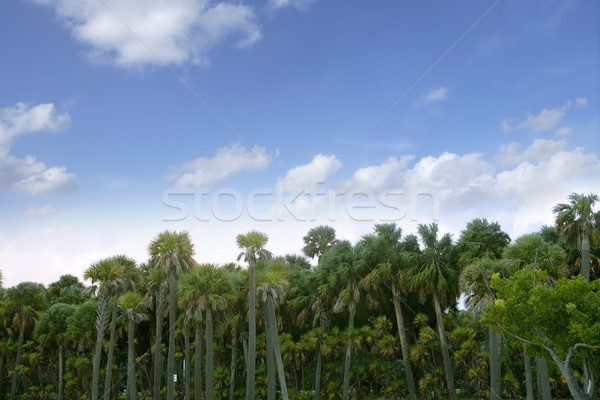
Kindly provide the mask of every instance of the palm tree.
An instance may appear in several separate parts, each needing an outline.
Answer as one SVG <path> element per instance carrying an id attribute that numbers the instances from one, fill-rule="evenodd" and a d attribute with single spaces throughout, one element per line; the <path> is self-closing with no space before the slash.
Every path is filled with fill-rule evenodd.
<path id="1" fill-rule="evenodd" d="M 333 293 L 323 292 L 318 289 L 321 282 L 317 273 L 311 270 L 306 270 L 298 276 L 288 295 L 288 303 L 291 309 L 297 310 L 296 323 L 302 327 L 308 321 L 310 322 L 315 334 L 317 355 L 314 386 L 315 400 L 320 400 L 320 395 L 323 360 L 322 342 L 323 334 L 329 329 L 330 315 L 331 311 L 335 302 L 335 297 Z"/>
<path id="2" fill-rule="evenodd" d="M 206 334 L 206 359 L 205 396 L 206 400 L 213 400 L 214 394 L 214 341 L 213 336 L 215 315 L 229 308 L 235 298 L 235 290 L 229 271 L 211 264 L 203 264 L 195 267 L 181 276 L 178 291 L 178 301 L 181 307 L 185 309 L 188 315 L 195 316 L 201 313 L 205 314 Z"/>
<path id="3" fill-rule="evenodd" d="M 97 294 L 98 300 L 97 314 L 95 326 L 96 330 L 96 335 L 95 348 L 93 356 L 91 400 L 98 400 L 99 394 L 99 388 L 100 366 L 104 336 L 105 331 L 108 325 L 108 301 L 109 291 L 105 284 L 111 280 L 111 264 L 106 258 L 93 264 L 84 271 L 84 279 L 90 279 L 93 285 L 89 289 Z"/>
<path id="4" fill-rule="evenodd" d="M 248 356 L 247 363 L 246 396 L 246 400 L 255 400 L 255 394 L 256 349 L 256 278 L 255 273 L 256 261 L 259 259 L 271 259 L 272 253 L 264 248 L 268 241 L 268 235 L 257 231 L 251 231 L 245 234 L 238 234 L 236 238 L 236 242 L 239 248 L 243 249 L 237 259 L 243 258 L 248 264 L 248 278 L 249 282 L 248 291 L 249 321 Z"/>
<path id="5" fill-rule="evenodd" d="M 265 311 L 266 320 L 267 342 L 267 360 L 268 382 L 269 389 L 268 398 L 275 399 L 275 383 L 272 365 L 275 361 L 279 378 L 281 394 L 284 400 L 288 399 L 287 387 L 279 342 L 275 306 L 284 302 L 289 285 L 285 263 L 280 260 L 276 261 L 260 263 L 257 269 L 257 294 Z"/>
<path id="6" fill-rule="evenodd" d="M 146 304 L 143 300 L 142 296 L 135 292 L 129 292 L 120 297 L 119 304 L 128 323 L 127 327 L 128 335 L 128 352 L 127 375 L 127 396 L 128 400 L 137 400 L 137 388 L 135 376 L 135 366 L 136 362 L 135 355 L 135 326 L 140 322 L 148 319 L 147 308 Z"/>
<path id="7" fill-rule="evenodd" d="M 407 382 L 410 400 L 416 400 L 417 394 L 410 360 L 410 356 L 403 313 L 401 288 L 405 282 L 404 271 L 410 261 L 409 253 L 405 252 L 400 241 L 401 237 L 401 229 L 394 224 L 379 224 L 374 226 L 374 233 L 362 238 L 363 257 L 371 271 L 361 280 L 361 285 L 369 289 L 382 290 L 382 284 L 389 285 L 392 291 L 392 300 L 394 307 L 403 361 L 405 376 Z"/>
<path id="8" fill-rule="evenodd" d="M 58 349 L 59 366 L 58 379 L 58 399 L 62 400 L 64 391 L 64 376 L 65 354 L 65 349 L 67 341 L 68 318 L 74 314 L 75 310 L 75 306 L 59 303 L 55 303 L 41 316 L 35 327 L 35 335 L 40 343 L 45 346 Z"/>
<path id="9" fill-rule="evenodd" d="M 137 273 L 135 261 L 123 255 L 119 255 L 100 260 L 88 267 L 84 273 L 84 278 L 92 281 L 92 290 L 97 292 L 99 303 L 96 325 L 97 332 L 96 347 L 94 355 L 92 386 L 92 400 L 97 400 L 98 396 L 99 371 L 104 333 L 108 324 L 108 316 L 109 302 L 112 298 L 112 315 L 107 363 L 105 374 L 104 400 L 109 400 L 112 388 L 112 375 L 113 359 L 118 311 L 118 299 L 121 294 L 131 289 L 137 278 Z"/>
<path id="10" fill-rule="evenodd" d="M 145 285 L 148 296 L 153 297 L 154 301 L 155 323 L 155 335 L 153 369 L 153 400 L 161 400 L 160 392 L 161 386 L 161 381 L 163 374 L 162 351 L 162 333 L 164 321 L 164 316 L 167 292 L 169 285 L 165 272 L 161 267 L 146 265 L 145 267 L 147 272 Z"/>
<path id="11" fill-rule="evenodd" d="M 319 274 L 324 277 L 321 282 L 319 289 L 325 297 L 329 293 L 335 292 L 338 293 L 334 307 L 334 312 L 338 313 L 344 311 L 348 311 L 348 333 L 350 336 L 354 328 L 354 322 L 357 306 L 360 300 L 361 294 L 359 283 L 361 276 L 360 263 L 354 248 L 349 241 L 340 241 L 331 247 L 322 257 Z M 342 396 L 343 400 L 348 400 L 349 396 L 349 388 L 352 347 L 352 340 L 350 337 L 347 342 L 344 365 L 343 392 Z"/>
<path id="12" fill-rule="evenodd" d="M 335 229 L 329 226 L 321 225 L 309 230 L 307 234 L 303 237 L 304 245 L 302 252 L 310 258 L 317 257 L 319 263 L 323 255 L 332 245 L 336 243 L 336 234 Z"/>
<path id="13" fill-rule="evenodd" d="M 180 275 L 191 268 L 194 263 L 193 257 L 194 253 L 194 247 L 187 231 L 179 232 L 164 231 L 151 241 L 149 248 L 151 264 L 163 269 L 168 277 L 169 283 L 169 338 L 167 362 L 167 400 L 174 400 L 175 343 L 176 327 L 176 293 L 177 281 Z"/>
<path id="14" fill-rule="evenodd" d="M 17 345 L 17 352 L 12 380 L 10 395 L 11 400 L 15 399 L 19 374 L 19 368 L 21 361 L 26 330 L 33 326 L 40 314 L 48 308 L 48 303 L 46 290 L 42 285 L 31 282 L 23 282 L 16 286 L 7 290 L 4 298 L 7 315 L 11 318 L 14 326 L 18 328 L 19 333 Z"/>
<path id="15" fill-rule="evenodd" d="M 590 243 L 597 240 L 600 236 L 598 222 L 600 219 L 600 212 L 594 212 L 593 207 L 599 200 L 598 195 L 591 193 L 587 195 L 583 194 L 573 193 L 569 196 L 569 203 L 559 203 L 553 208 L 557 232 L 563 236 L 567 245 L 576 245 L 580 252 L 581 256 L 581 268 L 580 273 L 588 282 L 590 278 Z"/>
<path id="16" fill-rule="evenodd" d="M 111 281 L 105 283 L 113 302 L 112 307 L 112 316 L 110 329 L 109 346 L 107 356 L 107 363 L 105 375 L 104 400 L 110 400 L 112 388 L 112 377 L 113 361 L 118 313 L 119 296 L 128 291 L 133 289 L 137 280 L 139 279 L 139 272 L 136 268 L 136 261 L 123 255 L 117 255 L 109 259 L 112 265 L 111 276 Z"/>
<path id="17" fill-rule="evenodd" d="M 475 314 L 479 314 L 485 306 L 493 302 L 493 294 L 489 286 L 492 274 L 500 271 L 501 267 L 499 260 L 505 247 L 510 243 L 510 236 L 503 231 L 497 222 L 489 222 L 485 219 L 478 218 L 469 222 L 457 241 L 457 248 L 460 254 L 460 263 L 464 268 L 461 273 L 460 280 L 461 291 L 467 295 L 467 305 Z M 490 359 L 490 400 L 501 400 L 501 335 L 490 327 L 488 328 Z"/>
<path id="18" fill-rule="evenodd" d="M 446 304 L 455 299 L 458 276 L 454 261 L 451 235 L 447 234 L 438 239 L 438 225 L 434 223 L 429 225 L 419 224 L 417 230 L 424 247 L 419 257 L 419 264 L 409 270 L 409 286 L 424 300 L 427 295 L 432 295 L 435 310 L 438 335 L 440 340 L 449 399 L 457 400 L 451 359 L 449 353 L 448 345 L 444 328 L 441 304 Z"/>

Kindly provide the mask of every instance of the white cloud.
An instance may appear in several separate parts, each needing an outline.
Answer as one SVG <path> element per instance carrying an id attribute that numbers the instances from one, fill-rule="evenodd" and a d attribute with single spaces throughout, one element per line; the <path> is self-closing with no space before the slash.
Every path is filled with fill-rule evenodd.
<path id="1" fill-rule="evenodd" d="M 319 154 L 314 156 L 310 163 L 298 166 L 289 170 L 284 178 L 277 183 L 277 188 L 278 192 L 289 193 L 299 192 L 305 190 L 310 192 L 314 192 L 318 184 L 325 183 L 330 176 L 342 166 L 341 162 L 335 155 L 327 155 Z"/>
<path id="2" fill-rule="evenodd" d="M 59 113 L 52 103 L 33 105 L 25 103 L 18 103 L 13 106 L 0 109 L 0 148 L 10 146 L 14 138 L 19 135 L 29 133 L 40 131 L 58 131 L 66 127 L 70 121 L 70 117 L 65 113 Z"/>
<path id="3" fill-rule="evenodd" d="M 300 10 L 306 9 L 310 4 L 314 2 L 314 0 L 269 0 L 269 4 L 271 8 L 276 10 L 288 7 L 293 8 Z"/>
<path id="4" fill-rule="evenodd" d="M 504 119 L 501 123 L 501 127 L 504 132 L 526 129 L 536 132 L 543 132 L 552 130 L 562 121 L 568 110 L 574 106 L 581 109 L 587 105 L 587 98 L 581 97 L 574 101 L 570 100 L 566 102 L 563 106 L 551 109 L 544 108 L 536 115 L 529 114 L 524 121 L 517 122 L 512 118 Z"/>
<path id="5" fill-rule="evenodd" d="M 351 180 L 343 184 L 345 190 L 372 192 L 378 192 L 388 187 L 399 184 L 403 177 L 401 173 L 408 165 L 413 158 L 412 156 L 404 156 L 399 158 L 395 157 L 391 157 L 382 163 L 377 165 L 373 165 L 357 169 Z"/>
<path id="6" fill-rule="evenodd" d="M 46 167 L 44 163 L 37 161 L 35 157 L 30 155 L 23 158 L 17 158 L 10 154 L 10 147 L 14 139 L 19 135 L 42 131 L 57 131 L 67 126 L 70 120 L 67 113 L 58 113 L 53 104 L 41 104 L 33 106 L 25 103 L 18 103 L 14 106 L 0 109 L 0 190 L 23 192 L 32 195 L 48 194 L 67 191 L 75 188 L 74 179 L 74 174 L 66 172 L 66 167 Z"/>
<path id="7" fill-rule="evenodd" d="M 235 2 L 204 0 L 131 0 L 127 1 L 115 0 L 32 0 L 38 3 L 52 8 L 77 40 L 90 47 L 88 54 L 93 61 L 112 63 L 123 68 L 148 65 L 161 65 L 162 63 L 207 65 L 209 50 L 226 41 L 232 41 L 239 46 L 248 46 L 261 39 L 261 29 L 253 9 L 247 5 Z"/>
<path id="8" fill-rule="evenodd" d="M 441 86 L 442 87 L 435 88 L 423 95 L 422 100 L 423 104 L 428 104 L 445 100 L 447 99 L 449 91 L 447 87 Z"/>
<path id="9" fill-rule="evenodd" d="M 167 176 L 167 180 L 171 181 L 175 181 L 174 186 L 181 188 L 190 188 L 201 185 L 206 185 L 222 181 L 233 175 L 242 171 L 256 171 L 264 169 L 269 165 L 275 155 L 268 154 L 265 148 L 257 146 L 250 149 L 239 144 L 232 145 L 234 146 L 219 149 L 213 158 L 200 157 L 192 161 L 186 163 L 179 167 L 171 168 Z"/>
<path id="10" fill-rule="evenodd" d="M 502 165 L 507 164 L 516 164 L 528 161 L 545 161 L 558 152 L 566 148 L 567 144 L 566 140 L 558 140 L 536 139 L 525 151 L 521 152 L 519 150 L 520 145 L 514 142 L 507 145 L 501 146 L 495 158 L 495 161 Z"/>
<path id="11" fill-rule="evenodd" d="M 131 0 L 127 1 L 115 0 L 33 0 L 38 3 L 52 8 L 77 40 L 89 46 L 89 56 L 95 61 L 112 63 L 125 68 L 134 66 L 189 63 L 203 65 L 208 63 L 207 56 L 211 49 L 227 41 L 232 41 L 239 46 L 248 46 L 261 39 L 261 30 L 252 7 L 236 2 L 231 2 L 204 0 Z"/>

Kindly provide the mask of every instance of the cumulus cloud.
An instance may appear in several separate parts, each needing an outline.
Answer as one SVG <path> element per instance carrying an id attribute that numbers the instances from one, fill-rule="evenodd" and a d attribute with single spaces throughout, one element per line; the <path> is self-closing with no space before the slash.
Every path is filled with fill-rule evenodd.
<path id="1" fill-rule="evenodd" d="M 512 118 L 504 119 L 501 123 L 501 127 L 505 133 L 507 132 L 526 129 L 535 132 L 543 132 L 553 130 L 562 120 L 571 107 L 582 108 L 587 105 L 587 99 L 583 97 L 579 97 L 575 101 L 571 100 L 567 101 L 563 106 L 551 109 L 544 108 L 536 115 L 529 114 L 524 120 L 519 122 Z"/>
<path id="2" fill-rule="evenodd" d="M 0 148 L 10 146 L 14 138 L 19 135 L 29 133 L 40 131 L 58 131 L 66 127 L 70 121 L 69 115 L 65 113 L 59 113 L 52 103 L 33 105 L 25 103 L 18 103 L 13 106 L 0 109 Z"/>
<path id="3" fill-rule="evenodd" d="M 222 181 L 235 174 L 244 171 L 256 171 L 264 169 L 268 167 L 272 160 L 277 154 L 273 155 L 269 154 L 264 147 L 256 146 L 250 149 L 239 144 L 235 144 L 230 147 L 221 148 L 217 152 L 215 156 L 211 158 L 201 157 L 186 163 L 179 167 L 172 167 L 167 176 L 167 180 L 174 181 L 174 185 L 179 188 L 190 188 L 201 185 L 206 185 L 216 183 Z"/>
<path id="4" fill-rule="evenodd" d="M 112 0 L 32 0 L 37 3 L 53 8 L 59 18 L 71 32 L 75 39 L 88 46 L 88 54 L 93 61 L 112 63 L 120 67 L 169 64 L 190 64 L 207 65 L 210 50 L 225 42 L 232 42 L 241 47 L 251 45 L 261 39 L 261 29 L 256 16 L 252 8 L 238 2 L 203 0 L 132 0 L 128 1 Z"/>
<path id="5" fill-rule="evenodd" d="M 31 155 L 21 158 L 17 158 L 10 154 L 10 147 L 14 139 L 20 135 L 43 131 L 57 131 L 66 127 L 70 120 L 68 114 L 58 112 L 53 104 L 46 104 L 32 105 L 18 102 L 15 106 L 0 109 L 0 190 L 23 192 L 33 195 L 48 194 L 62 192 L 74 189 L 74 174 L 67 172 L 65 167 L 48 167 Z"/>
<path id="6" fill-rule="evenodd" d="M 401 157 L 391 157 L 380 164 L 372 165 L 360 168 L 354 173 L 351 179 L 343 184 L 344 189 L 347 190 L 378 192 L 388 187 L 399 184 L 402 179 L 401 172 L 405 170 L 413 158 L 412 156 L 405 156 Z"/>
<path id="7" fill-rule="evenodd" d="M 523 148 L 514 143 L 502 146 L 494 157 L 489 158 L 479 153 L 456 154 L 447 152 L 436 156 L 425 156 L 418 159 L 408 156 L 389 158 L 381 162 L 356 169 L 349 180 L 331 181 L 331 171 L 340 168 L 335 157 L 319 155 L 311 163 L 294 168 L 287 174 L 296 180 L 296 187 L 305 188 L 328 179 L 329 186 L 314 194 L 303 192 L 282 205 L 274 204 L 278 221 L 308 221 L 349 227 L 353 224 L 364 224 L 369 230 L 375 222 L 395 221 L 407 232 L 414 232 L 418 223 L 438 222 L 442 230 L 458 234 L 470 219 L 483 217 L 497 221 L 514 237 L 538 229 L 541 225 L 553 223 L 552 207 L 573 192 L 600 192 L 600 158 L 580 148 L 570 148 L 565 140 L 538 140 Z M 351 229 L 361 229 L 354 225 Z"/>
<path id="8" fill-rule="evenodd" d="M 332 174 L 339 169 L 342 165 L 341 161 L 334 155 L 329 155 L 319 154 L 314 156 L 310 163 L 304 164 L 293 168 L 289 170 L 284 178 L 278 181 L 277 186 L 277 191 L 285 193 L 291 193 L 304 190 L 309 191 L 314 191 L 319 183 L 325 183 Z"/>
<path id="9" fill-rule="evenodd" d="M 558 140 L 536 139 L 528 148 L 523 151 L 520 151 L 520 144 L 514 142 L 506 145 L 501 146 L 495 158 L 496 162 L 502 165 L 509 164 L 516 164 L 527 161 L 545 161 L 558 152 L 566 148 L 567 144 L 566 140 Z"/>
<path id="10" fill-rule="evenodd" d="M 439 102 L 447 99 L 449 91 L 447 87 L 441 86 L 442 87 L 435 88 L 423 95 L 422 100 L 423 104 L 428 104 L 436 102 Z"/>

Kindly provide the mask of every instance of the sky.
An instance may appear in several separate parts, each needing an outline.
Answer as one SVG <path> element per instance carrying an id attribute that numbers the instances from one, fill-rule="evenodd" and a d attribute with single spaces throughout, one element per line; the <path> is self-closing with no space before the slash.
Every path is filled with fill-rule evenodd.
<path id="1" fill-rule="evenodd" d="M 268 248 L 276 254 L 301 253 L 302 238 L 314 225 L 332 225 L 340 238 L 356 242 L 378 223 L 395 222 L 407 234 L 415 232 L 417 224 L 436 223 L 455 238 L 473 217 L 497 221 L 513 239 L 553 223 L 552 207 L 572 193 L 600 192 L 600 3 L 592 0 L 519 2 L 504 0 L 411 1 L 271 0 L 248 1 L 180 0 L 6 0 L 0 6 L 0 224 L 0 266 L 6 288 L 27 280 L 47 284 L 68 273 L 81 277 L 90 264 L 115 254 L 125 254 L 141 262 L 147 261 L 147 244 L 164 230 L 188 231 L 195 245 L 197 262 L 233 262 L 238 254 L 235 235 L 256 229 L 269 235 Z"/>

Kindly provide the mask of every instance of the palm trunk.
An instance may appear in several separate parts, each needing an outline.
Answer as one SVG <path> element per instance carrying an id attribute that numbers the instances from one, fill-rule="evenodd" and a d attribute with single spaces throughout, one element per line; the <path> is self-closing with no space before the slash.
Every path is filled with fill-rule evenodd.
<path id="1" fill-rule="evenodd" d="M 398 331 L 400 342 L 406 381 L 408 386 L 409 398 L 411 400 L 416 400 L 417 398 L 416 390 L 410 359 L 408 343 L 401 305 L 399 291 L 395 282 L 392 282 L 392 289 L 393 301 L 397 324 Z"/>
<path id="2" fill-rule="evenodd" d="M 531 360 L 529 356 L 526 352 L 525 344 L 523 344 L 523 350 L 524 364 L 526 383 L 526 390 L 527 400 L 534 400 L 533 378 L 532 375 Z"/>
<path id="3" fill-rule="evenodd" d="M 590 278 L 590 239 L 589 235 L 584 235 L 581 240 L 581 269 L 580 271 L 582 276 L 589 282 Z"/>
<path id="4" fill-rule="evenodd" d="M 20 365 L 22 354 L 24 338 L 25 327 L 24 323 L 21 323 L 19 334 L 17 352 L 15 363 L 15 367 L 13 375 L 11 387 L 10 400 L 14 400 L 16 395 L 17 384 L 19 375 L 18 369 Z"/>
<path id="5" fill-rule="evenodd" d="M 267 376 L 267 400 L 275 400 L 276 388 L 276 373 L 275 364 L 274 341 L 272 325 L 274 322 L 269 311 L 269 306 L 265 304 L 264 310 L 266 325 L 266 354 Z"/>
<path id="6" fill-rule="evenodd" d="M 161 382 L 163 373 L 162 354 L 162 342 L 163 318 L 165 290 L 164 286 L 160 285 L 156 300 L 155 311 L 156 315 L 155 338 L 154 367 L 153 382 L 153 400 L 161 400 L 160 392 L 161 388 Z"/>
<path id="7" fill-rule="evenodd" d="M 111 396 L 110 395 L 112 391 L 112 374 L 113 358 L 115 342 L 116 332 L 117 319 L 118 315 L 118 298 L 115 294 L 113 301 L 113 308 L 111 324 L 110 330 L 109 347 L 107 355 L 107 361 L 105 373 L 105 378 L 104 391 L 103 400 L 110 400 Z"/>
<path id="8" fill-rule="evenodd" d="M 280 385 L 280 389 L 283 400 L 288 400 L 288 394 L 285 373 L 283 365 L 280 346 L 278 336 L 277 328 L 274 302 L 272 297 L 268 295 L 268 304 L 269 312 L 271 323 L 271 336 L 273 340 L 275 357 L 279 379 Z"/>
<path id="9" fill-rule="evenodd" d="M 135 342 L 134 321 L 131 319 L 129 319 L 128 326 L 128 358 L 127 381 L 127 392 L 129 400 L 137 400 L 137 391 L 135 379 Z"/>
<path id="10" fill-rule="evenodd" d="M 174 383 L 175 361 L 175 347 L 176 325 L 176 300 L 175 296 L 176 288 L 176 280 L 174 274 L 170 274 L 169 279 L 169 339 L 168 348 L 167 371 L 167 400 L 174 400 L 175 382 Z"/>
<path id="11" fill-rule="evenodd" d="M 195 344 L 194 367 L 194 400 L 202 400 L 202 330 L 199 322 L 196 327 L 195 334 Z"/>
<path id="12" fill-rule="evenodd" d="M 433 297 L 438 331 L 442 352 L 445 373 L 448 391 L 449 400 L 457 400 L 456 392 L 454 383 L 454 379 L 451 360 L 447 343 L 445 330 L 443 324 L 443 318 L 437 293 L 434 290 Z"/>
<path id="13" fill-rule="evenodd" d="M 213 400 L 214 395 L 213 391 L 214 383 L 214 363 L 213 340 L 213 325 L 212 312 L 209 306 L 206 310 L 206 379 L 205 377 L 206 385 L 206 400 Z"/>
<path id="14" fill-rule="evenodd" d="M 237 354 L 238 350 L 237 341 L 237 329 L 234 329 L 232 338 L 232 342 L 231 346 L 232 348 L 231 352 L 230 371 L 231 369 L 230 376 L 230 383 L 229 396 L 229 400 L 234 400 L 236 374 Z"/>
<path id="15" fill-rule="evenodd" d="M 250 260 L 249 265 L 249 286 L 248 293 L 249 315 L 249 327 L 248 350 L 246 386 L 246 400 L 255 400 L 255 382 L 256 360 L 256 287 L 255 264 L 255 260 Z"/>
<path id="16" fill-rule="evenodd" d="M 190 389 L 190 339 L 189 330 L 186 326 L 184 329 L 184 400 L 190 400 L 190 394 L 191 396 Z"/>
<path id="17" fill-rule="evenodd" d="M 92 381 L 91 396 L 91 400 L 98 400 L 99 396 L 99 385 L 100 365 L 102 352 L 102 348 L 104 336 L 104 331 L 108 322 L 107 310 L 108 306 L 107 300 L 105 296 L 100 296 L 97 314 L 96 326 L 97 334 L 93 359 Z"/>
<path id="18" fill-rule="evenodd" d="M 58 400 L 63 400 L 64 384 L 64 349 L 63 345 L 60 345 L 58 350 L 59 360 L 59 366 L 58 387 Z"/>
<path id="19" fill-rule="evenodd" d="M 551 400 L 551 390 L 549 380 L 547 360 L 544 358 L 537 358 L 536 360 L 537 370 L 538 386 L 541 393 L 542 400 Z"/>
<path id="20" fill-rule="evenodd" d="M 495 332 L 490 328 L 488 328 L 489 338 L 490 366 L 490 400 L 501 400 L 501 354 L 501 338 L 500 334 Z"/>
<path id="21" fill-rule="evenodd" d="M 322 360 L 321 343 L 320 339 L 319 339 L 317 351 L 317 360 L 315 378 L 315 400 L 320 400 L 320 388 L 321 384 L 322 366 Z"/>
<path id="22" fill-rule="evenodd" d="M 343 400 L 348 400 L 349 398 L 350 369 L 351 365 L 352 340 L 351 337 L 348 341 L 345 354 L 344 370 L 343 385 Z M 350 304 L 348 308 L 349 310 L 349 317 L 348 330 L 349 336 L 354 328 L 355 306 L 354 304 Z"/>

